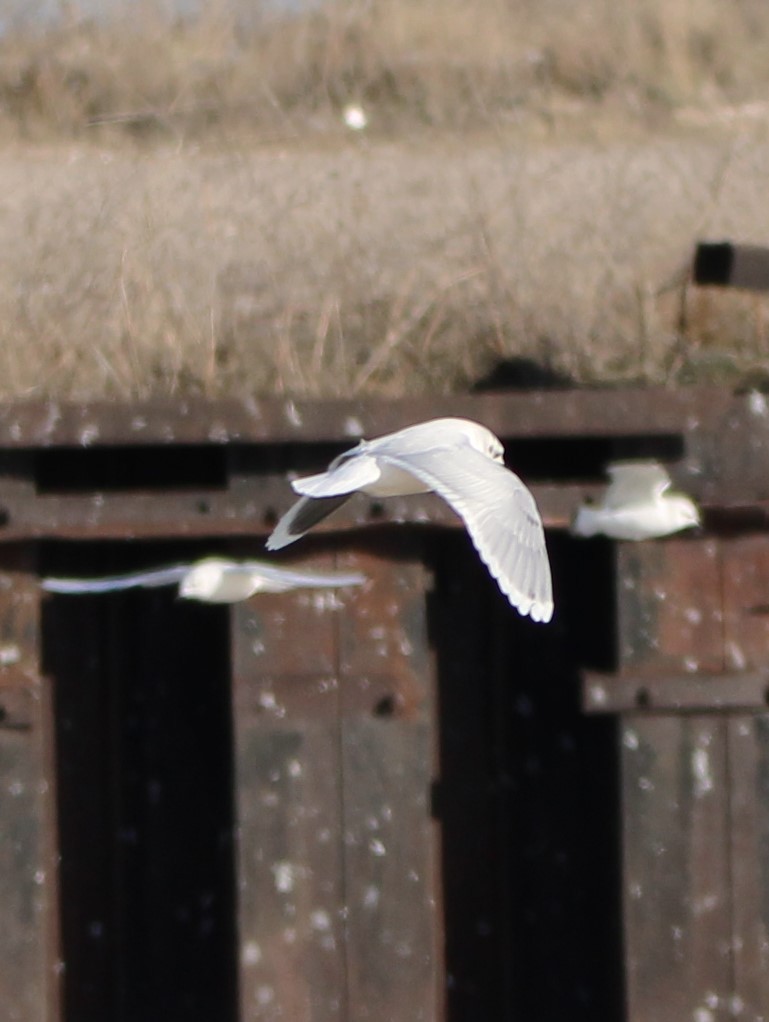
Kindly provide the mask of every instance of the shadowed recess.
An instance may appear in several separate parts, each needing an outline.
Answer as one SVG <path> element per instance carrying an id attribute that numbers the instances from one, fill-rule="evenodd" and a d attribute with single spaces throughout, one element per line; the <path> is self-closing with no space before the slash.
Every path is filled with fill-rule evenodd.
<path id="1" fill-rule="evenodd" d="M 43 645 L 45 668 L 54 681 L 63 954 L 63 990 L 66 1022 L 129 1022 L 162 1018 L 169 1022 L 234 1022 L 236 997 L 232 827 L 232 748 L 229 697 L 228 610 L 176 600 L 172 590 L 135 590 L 102 596 L 48 597 L 44 602 Z M 168 562 L 191 555 L 190 544 L 153 545 L 54 544 L 43 547 L 42 569 L 88 574 L 127 567 L 129 561 Z"/>

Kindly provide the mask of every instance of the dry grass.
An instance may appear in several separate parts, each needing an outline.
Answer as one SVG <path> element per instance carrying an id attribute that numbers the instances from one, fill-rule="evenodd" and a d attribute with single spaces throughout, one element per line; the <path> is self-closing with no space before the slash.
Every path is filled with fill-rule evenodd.
<path id="1" fill-rule="evenodd" d="M 6 138 L 0 171 L 0 397 L 140 397 L 155 394 L 277 392 L 316 394 L 447 392 L 467 386 L 497 359 L 526 356 L 585 382 L 628 380 L 674 382 L 769 372 L 763 302 L 741 296 L 691 297 L 686 338 L 680 335 L 680 292 L 670 285 L 702 236 L 767 243 L 769 214 L 765 201 L 769 111 L 754 101 L 769 77 L 763 54 L 769 17 L 756 0 L 724 5 L 714 0 L 573 0 L 489 0 L 479 7 L 452 0 L 361 2 L 333 6 L 292 21 L 240 23 L 218 11 L 203 22 L 172 26 L 149 10 L 136 27 L 80 23 L 0 42 L 0 130 Z M 365 104 L 372 129 L 355 138 L 345 133 L 338 114 L 348 100 Z"/>
<path id="2" fill-rule="evenodd" d="M 329 127 L 344 102 L 361 101 L 375 111 L 378 124 L 393 130 L 424 124 L 462 128 L 514 120 L 535 110 L 541 113 L 563 97 L 617 102 L 658 112 L 685 102 L 762 98 L 769 83 L 769 64 L 765 58 L 768 28 L 764 0 L 480 0 L 340 0 L 327 3 L 302 16 L 280 20 L 258 15 L 258 3 L 227 0 L 202 5 L 206 13 L 198 20 L 170 22 L 160 1 L 133 2 L 124 14 L 116 1 L 112 18 L 93 22 L 77 16 L 75 2 L 66 21 L 39 34 L 13 32 L 0 40 L 0 126 L 23 137 L 79 137 L 118 130 L 134 135 L 162 134 L 188 139 L 213 132 L 303 132 Z"/>

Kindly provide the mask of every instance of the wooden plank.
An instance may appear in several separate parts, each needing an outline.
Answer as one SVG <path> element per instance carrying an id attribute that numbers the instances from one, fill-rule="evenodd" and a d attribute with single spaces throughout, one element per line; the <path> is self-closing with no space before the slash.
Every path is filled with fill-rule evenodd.
<path id="1" fill-rule="evenodd" d="M 621 733 L 623 814 L 623 874 L 628 1022 L 678 1022 L 682 1019 L 706 1018 L 715 1022 L 732 1018 L 732 933 L 728 820 L 728 785 L 725 722 L 711 716 L 627 715 L 623 716 Z"/>
<path id="2" fill-rule="evenodd" d="M 722 592 L 718 543 L 714 540 L 685 537 L 645 543 L 621 543 L 617 545 L 617 609 L 618 655 L 622 669 L 637 675 L 650 675 L 724 671 Z"/>
<path id="3" fill-rule="evenodd" d="M 0 927 L 0 1003 L 9 1022 L 55 1022 L 60 1018 L 59 981 L 61 972 L 57 918 L 57 893 L 51 692 L 39 672 L 39 594 L 33 571 L 33 559 L 29 550 L 17 549 L 0 554 L 0 903 L 3 923 Z"/>
<path id="4" fill-rule="evenodd" d="M 766 856 L 769 843 L 769 715 L 731 715 L 728 720 L 728 746 L 731 793 L 730 838 L 732 863 L 731 876 L 734 907 L 734 934 L 732 944 L 735 977 L 732 1006 L 734 1016 L 756 1021 L 769 1015 L 769 863 Z"/>
<path id="5" fill-rule="evenodd" d="M 369 580 L 340 620 L 340 674 L 341 686 L 345 912 L 348 947 L 349 1019 L 371 1022 L 430 1022 L 439 1017 L 442 959 L 439 947 L 439 908 L 437 904 L 437 832 L 431 817 L 430 795 L 433 781 L 434 689 L 428 654 L 425 594 L 428 577 L 418 559 L 419 549 L 402 537 L 377 537 L 376 552 L 347 553 L 343 565 L 363 570 Z"/>

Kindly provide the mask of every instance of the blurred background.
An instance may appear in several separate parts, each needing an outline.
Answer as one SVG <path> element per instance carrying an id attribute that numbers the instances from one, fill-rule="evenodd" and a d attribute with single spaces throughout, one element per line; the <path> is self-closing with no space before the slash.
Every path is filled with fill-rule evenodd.
<path id="1" fill-rule="evenodd" d="M 504 359 L 523 359 L 577 384 L 762 381 L 768 370 L 764 297 L 703 292 L 682 311 L 682 287 L 698 239 L 769 244 L 766 178 L 769 167 L 769 10 L 763 0 L 342 0 L 334 2 L 292 0 L 2 1 L 0 5 L 0 398 L 92 398 L 279 393 L 302 395 L 449 393 L 469 388 Z"/>

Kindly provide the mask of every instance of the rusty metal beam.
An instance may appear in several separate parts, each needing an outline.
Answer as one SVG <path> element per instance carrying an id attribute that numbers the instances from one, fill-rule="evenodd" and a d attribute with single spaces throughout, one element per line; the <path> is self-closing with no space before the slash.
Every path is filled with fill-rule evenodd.
<path id="1" fill-rule="evenodd" d="M 23 494 L 6 494 L 0 478 L 0 543 L 30 539 L 130 539 L 265 536 L 271 531 L 277 516 L 287 509 L 295 498 L 284 476 L 265 476 L 252 487 L 240 486 L 235 491 L 207 490 L 188 492 L 126 493 L 119 492 L 34 496 Z M 377 501 L 357 496 L 313 531 L 330 532 L 373 524 L 403 523 L 459 527 L 463 524 L 447 504 L 432 494 Z M 577 504 L 597 490 L 596 486 L 566 485 L 533 488 L 548 527 L 566 527 Z"/>
<path id="2" fill-rule="evenodd" d="M 651 676 L 626 673 L 610 674 L 588 671 L 582 674 L 582 705 L 586 713 L 611 713 L 634 710 L 659 712 L 682 711 L 694 712 L 745 709 L 766 712 L 769 699 L 769 668 L 762 670 L 728 673 L 662 674 Z"/>
<path id="3" fill-rule="evenodd" d="M 478 419 L 506 438 L 582 436 L 603 437 L 670 434 L 700 428 L 740 410 L 746 399 L 720 388 L 694 388 L 686 390 L 642 389 L 616 389 L 498 393 L 390 400 L 300 400 L 273 398 L 210 402 L 201 399 L 178 401 L 152 401 L 117 404 L 111 402 L 75 403 L 35 402 L 0 405 L 0 449 L 144 445 L 249 443 L 256 444 L 334 442 L 381 434 L 427 418 L 450 415 Z"/>
<path id="4" fill-rule="evenodd" d="M 484 421 L 510 443 L 511 462 L 515 465 L 514 439 L 559 439 L 681 436 L 682 458 L 669 466 L 677 483 L 706 507 L 706 524 L 717 531 L 763 529 L 769 526 L 769 404 L 762 394 L 733 395 L 723 390 L 692 389 L 687 391 L 621 390 L 494 394 L 386 402 L 261 400 L 237 402 L 160 402 L 125 405 L 24 404 L 0 406 L 0 542 L 30 538 L 129 538 L 264 535 L 293 498 L 280 459 L 276 463 L 268 448 L 284 444 L 350 443 L 361 434 L 370 436 L 436 415 L 464 415 Z M 223 471 L 230 483 L 215 490 L 195 486 L 166 488 L 67 492 L 36 492 L 34 450 L 103 447 L 112 457 L 110 447 L 140 449 L 169 445 L 231 445 Z M 324 526 L 330 530 L 360 526 L 372 521 L 422 523 L 451 526 L 459 524 L 452 512 L 438 499 L 420 497 L 379 503 L 355 499 Z M 595 466 L 593 479 L 539 480 L 531 484 L 548 528 L 565 528 L 579 502 L 598 493 L 600 465 Z M 305 453 L 302 464 L 314 464 Z"/>

